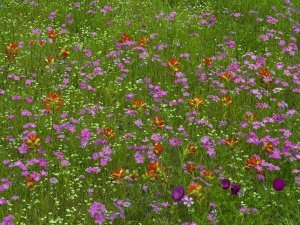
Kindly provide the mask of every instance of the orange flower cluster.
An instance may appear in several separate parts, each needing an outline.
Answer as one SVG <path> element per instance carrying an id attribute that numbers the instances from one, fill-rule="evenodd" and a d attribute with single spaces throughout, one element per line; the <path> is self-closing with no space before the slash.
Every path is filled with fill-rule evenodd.
<path id="1" fill-rule="evenodd" d="M 191 99 L 188 104 L 189 104 L 189 106 L 193 108 L 200 109 L 203 105 L 204 103 L 202 98 L 198 97 L 195 97 Z"/>
<path id="2" fill-rule="evenodd" d="M 189 184 L 188 189 L 188 191 L 190 195 L 201 196 L 203 191 L 203 187 L 197 182 L 191 182 L 193 183 Z"/>
<path id="3" fill-rule="evenodd" d="M 150 162 L 147 168 L 147 173 L 149 177 L 153 179 L 157 179 L 158 176 L 161 172 L 161 167 L 160 163 L 156 161 L 151 161 L 153 162 Z"/>
<path id="4" fill-rule="evenodd" d="M 266 151 L 268 153 L 273 153 L 271 152 L 275 149 L 274 148 L 272 143 L 267 141 L 263 141 L 263 145 L 262 149 Z"/>
<path id="5" fill-rule="evenodd" d="M 126 41 L 131 41 L 131 36 L 125 33 L 124 32 L 121 36 L 120 40 L 118 41 L 121 43 L 125 42 Z"/>
<path id="6" fill-rule="evenodd" d="M 148 46 L 150 41 L 149 42 L 149 38 L 142 36 L 144 37 L 140 37 L 138 40 L 138 45 L 142 47 Z"/>
<path id="7" fill-rule="evenodd" d="M 233 102 L 232 98 L 230 96 L 226 96 L 222 98 L 222 104 L 225 106 L 231 106 Z"/>
<path id="8" fill-rule="evenodd" d="M 126 173 L 126 171 L 122 168 L 117 168 L 119 169 L 115 169 L 112 174 L 112 178 L 115 182 L 115 180 L 119 180 L 125 177 Z"/>
<path id="9" fill-rule="evenodd" d="M 6 47 L 5 52 L 5 56 L 6 60 L 13 61 L 15 59 L 19 52 L 19 48 L 17 44 L 13 43 L 9 43 Z"/>
<path id="10" fill-rule="evenodd" d="M 62 47 L 60 52 L 60 56 L 65 59 L 68 58 L 69 54 L 70 56 L 70 51 L 67 50 L 65 45 L 64 47 Z"/>
<path id="11" fill-rule="evenodd" d="M 164 125 L 164 120 L 163 119 L 156 116 L 155 116 L 153 120 L 154 125 L 159 129 L 161 129 Z"/>
<path id="12" fill-rule="evenodd" d="M 188 144 L 187 147 L 187 153 L 193 154 L 196 153 L 197 150 L 195 145 L 193 144 Z"/>
<path id="13" fill-rule="evenodd" d="M 245 168 L 248 169 L 254 168 L 256 166 L 260 166 L 262 163 L 262 161 L 259 156 L 253 156 L 249 158 L 248 157 Z"/>
<path id="14" fill-rule="evenodd" d="M 29 149 L 33 149 L 40 146 L 40 140 L 37 134 L 31 134 L 27 136 L 27 141 L 25 143 L 28 147 Z"/>
<path id="15" fill-rule="evenodd" d="M 208 67 L 210 67 L 212 64 L 212 59 L 210 58 L 206 58 L 202 60 L 204 64 Z"/>
<path id="16" fill-rule="evenodd" d="M 26 177 L 25 181 L 24 181 L 27 185 L 30 190 L 34 190 L 35 189 L 34 184 L 36 182 L 32 176 L 30 175 L 27 177 Z"/>
<path id="17" fill-rule="evenodd" d="M 44 100 L 43 98 L 43 104 L 45 105 L 45 109 L 46 111 L 50 111 L 55 109 L 57 112 L 61 112 L 60 106 L 62 106 L 64 102 L 65 101 L 61 99 L 61 95 L 57 94 L 54 92 L 50 92 Z"/>
<path id="18" fill-rule="evenodd" d="M 226 137 L 225 144 L 226 144 L 230 146 L 231 148 L 235 147 L 233 146 L 236 145 L 238 142 L 237 138 L 232 138 L 228 137 L 227 139 Z"/>
<path id="19" fill-rule="evenodd" d="M 52 29 L 48 31 L 48 38 L 49 38 L 54 42 L 56 42 L 58 37 L 58 32 L 57 34 L 56 30 Z"/>
<path id="20" fill-rule="evenodd" d="M 162 152 L 164 149 L 164 147 L 158 142 L 154 142 L 153 144 L 154 148 L 153 151 L 155 155 L 159 156 Z"/>
<path id="21" fill-rule="evenodd" d="M 227 82 L 235 80 L 234 79 L 234 78 L 231 73 L 232 72 L 228 71 L 224 73 L 221 77 L 221 79 L 222 79 Z"/>
<path id="22" fill-rule="evenodd" d="M 111 138 L 115 138 L 115 134 L 113 130 L 109 128 L 108 128 L 104 130 L 103 134 L 103 138 L 106 139 Z"/>
<path id="23" fill-rule="evenodd" d="M 139 111 L 145 109 L 143 110 L 147 109 L 147 107 L 144 102 L 143 100 L 139 99 L 134 99 L 133 102 L 133 108 L 135 111 Z"/>
<path id="24" fill-rule="evenodd" d="M 269 69 L 267 68 L 262 68 L 258 73 L 259 76 L 262 80 L 264 77 L 268 77 L 272 78 L 272 75 Z"/>
<path id="25" fill-rule="evenodd" d="M 174 58 L 171 58 L 168 62 L 168 66 L 170 70 L 174 72 L 174 73 L 179 71 L 180 64 L 178 60 Z"/>

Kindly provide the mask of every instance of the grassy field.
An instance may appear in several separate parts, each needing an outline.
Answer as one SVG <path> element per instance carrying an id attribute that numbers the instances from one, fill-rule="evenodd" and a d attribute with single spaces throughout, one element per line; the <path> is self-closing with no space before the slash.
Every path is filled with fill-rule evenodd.
<path id="1" fill-rule="evenodd" d="M 0 216 L 0 224 L 46 225 L 50 224 L 83 225 L 97 224 L 188 225 L 218 224 L 223 225 L 296 225 L 300 223 L 300 141 L 300 76 L 300 1 L 276 0 L 114 0 L 108 1 L 0 0 Z"/>

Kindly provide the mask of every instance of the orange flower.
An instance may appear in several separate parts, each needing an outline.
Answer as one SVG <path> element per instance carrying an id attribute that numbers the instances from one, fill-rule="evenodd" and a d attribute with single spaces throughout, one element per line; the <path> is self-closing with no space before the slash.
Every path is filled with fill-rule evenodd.
<path id="1" fill-rule="evenodd" d="M 147 109 L 147 108 L 143 100 L 139 99 L 134 99 L 133 102 L 133 106 L 134 110 L 138 110 L 136 111 L 143 109 Z"/>
<path id="2" fill-rule="evenodd" d="M 246 120 L 250 121 L 250 122 L 255 120 L 256 118 L 255 114 L 252 112 L 247 112 L 247 114 L 246 112 L 244 116 Z"/>
<path id="3" fill-rule="evenodd" d="M 153 120 L 154 123 L 158 129 L 161 129 L 164 125 L 164 120 L 163 119 L 156 116 L 155 116 Z"/>
<path id="4" fill-rule="evenodd" d="M 49 64 L 53 64 L 55 60 L 53 57 L 47 57 L 45 60 L 45 62 Z"/>
<path id="5" fill-rule="evenodd" d="M 210 67 L 212 64 L 212 59 L 210 58 L 205 58 L 204 60 L 203 58 L 203 62 L 206 66 Z"/>
<path id="6" fill-rule="evenodd" d="M 40 40 L 39 42 L 39 46 L 42 47 L 46 44 L 46 41 L 44 40 Z"/>
<path id="7" fill-rule="evenodd" d="M 262 163 L 262 161 L 259 156 L 253 156 L 247 159 L 247 164 L 245 168 L 248 169 L 252 168 L 258 165 L 261 165 Z"/>
<path id="8" fill-rule="evenodd" d="M 203 188 L 198 182 L 194 182 L 190 184 L 189 183 L 188 190 L 189 194 L 194 195 L 201 195 L 202 191 L 203 193 Z"/>
<path id="9" fill-rule="evenodd" d="M 203 172 L 203 175 L 209 179 L 213 179 L 214 177 L 214 175 L 212 171 L 206 170 Z"/>
<path id="10" fill-rule="evenodd" d="M 263 68 L 259 70 L 261 71 L 258 72 L 260 78 L 263 78 L 264 76 L 268 77 L 272 77 L 272 75 L 269 69 L 267 68 Z"/>
<path id="11" fill-rule="evenodd" d="M 126 173 L 126 171 L 124 169 L 120 168 L 119 169 L 115 169 L 113 172 L 112 176 L 113 180 L 118 180 L 125 177 Z"/>
<path id="12" fill-rule="evenodd" d="M 194 144 L 190 144 L 187 146 L 188 152 L 189 153 L 193 154 L 196 153 L 196 149 L 197 150 Z"/>
<path id="13" fill-rule="evenodd" d="M 173 71 L 174 72 L 180 71 L 179 70 L 179 68 L 180 64 L 178 60 L 173 58 L 172 58 L 168 61 L 168 65 L 169 69 Z"/>
<path id="14" fill-rule="evenodd" d="M 138 45 L 144 47 L 148 45 L 149 45 L 149 39 L 146 37 L 140 37 L 138 40 Z"/>
<path id="15" fill-rule="evenodd" d="M 237 138 L 232 138 L 228 137 L 227 139 L 226 137 L 225 143 L 231 147 L 232 147 L 238 143 Z"/>
<path id="16" fill-rule="evenodd" d="M 70 51 L 66 50 L 66 46 L 65 45 L 62 49 L 61 47 L 60 56 L 64 58 L 64 59 L 68 58 L 69 54 L 70 56 Z"/>
<path id="17" fill-rule="evenodd" d="M 14 43 L 11 43 L 7 45 L 5 51 L 5 58 L 8 60 L 13 61 L 18 54 L 19 53 L 19 49 L 18 45 Z"/>
<path id="18" fill-rule="evenodd" d="M 147 170 L 148 176 L 152 178 L 156 178 L 157 174 L 159 174 L 161 169 L 160 167 L 161 167 L 159 162 L 155 161 L 153 161 L 149 163 Z"/>
<path id="19" fill-rule="evenodd" d="M 164 149 L 162 145 L 160 143 L 156 142 L 154 143 L 153 144 L 154 148 L 153 152 L 157 155 L 159 156 L 162 152 Z"/>
<path id="20" fill-rule="evenodd" d="M 274 148 L 272 143 L 267 141 L 263 141 L 263 148 L 262 146 L 263 150 L 264 150 L 268 152 L 269 153 L 271 153 L 272 152 Z"/>
<path id="21" fill-rule="evenodd" d="M 57 42 L 56 41 L 58 37 L 58 32 L 57 34 L 56 30 L 52 29 L 48 31 L 48 38 L 52 39 L 53 42 Z"/>
<path id="22" fill-rule="evenodd" d="M 30 174 L 25 180 L 25 182 L 30 190 L 34 190 L 35 189 L 34 184 L 36 182 L 32 176 Z"/>
<path id="23" fill-rule="evenodd" d="M 124 32 L 121 36 L 120 40 L 118 41 L 121 43 L 125 42 L 126 41 L 131 41 L 131 36 L 125 33 Z"/>
<path id="24" fill-rule="evenodd" d="M 228 71 L 224 73 L 221 77 L 221 79 L 222 79 L 227 82 L 235 80 L 234 79 L 234 77 L 232 76 L 230 71 Z"/>
<path id="25" fill-rule="evenodd" d="M 44 100 L 43 98 L 43 105 L 44 103 L 46 107 L 45 110 L 48 111 L 52 111 L 50 110 L 54 109 L 58 112 L 62 111 L 60 110 L 60 106 L 63 105 L 64 102 L 65 101 L 61 99 L 61 95 L 54 93 L 56 92 L 51 92 L 51 94 L 50 92 Z"/>
<path id="26" fill-rule="evenodd" d="M 222 98 L 222 102 L 224 106 L 231 106 L 233 101 L 231 100 L 233 99 L 229 96 L 224 96 L 226 97 Z"/>
<path id="27" fill-rule="evenodd" d="M 30 43 L 28 44 L 32 46 L 35 45 L 36 41 L 35 43 L 35 40 L 31 40 L 28 42 Z"/>
<path id="28" fill-rule="evenodd" d="M 113 130 L 109 128 L 108 128 L 104 130 L 103 137 L 105 139 L 110 138 L 114 138 L 115 136 L 115 134 Z"/>
<path id="29" fill-rule="evenodd" d="M 203 104 L 203 99 L 198 97 L 194 97 L 194 98 L 190 100 L 188 104 L 190 104 L 188 105 L 194 108 L 197 108 L 198 109 L 202 107 L 204 103 Z"/>
<path id="30" fill-rule="evenodd" d="M 31 135 L 27 136 L 27 141 L 25 143 L 30 149 L 34 149 L 35 147 L 39 147 L 40 145 L 40 140 L 37 135 L 38 134 L 29 134 Z"/>
<path id="31" fill-rule="evenodd" d="M 185 170 L 190 173 L 194 172 L 196 169 L 195 164 L 192 162 L 187 162 L 184 167 Z"/>

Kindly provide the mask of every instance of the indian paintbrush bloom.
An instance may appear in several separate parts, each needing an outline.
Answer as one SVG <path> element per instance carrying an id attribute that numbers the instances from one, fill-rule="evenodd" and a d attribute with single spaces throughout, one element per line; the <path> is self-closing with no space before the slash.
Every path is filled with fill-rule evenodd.
<path id="1" fill-rule="evenodd" d="M 19 48 L 17 44 L 13 43 L 9 43 L 6 47 L 5 52 L 5 56 L 6 60 L 13 61 L 18 54 L 19 52 Z"/>
<path id="2" fill-rule="evenodd" d="M 58 32 L 57 34 L 56 30 L 52 29 L 48 31 L 48 38 L 50 38 L 53 42 L 57 42 L 56 41 L 58 37 Z"/>
<path id="3" fill-rule="evenodd" d="M 164 120 L 163 119 L 156 116 L 155 116 L 153 120 L 153 122 L 156 126 L 157 128 L 161 129 L 164 125 Z"/>
<path id="4" fill-rule="evenodd" d="M 144 47 L 148 45 L 149 45 L 149 38 L 145 37 L 140 37 L 138 40 L 138 45 Z"/>
<path id="5" fill-rule="evenodd" d="M 57 112 L 61 112 L 60 106 L 62 106 L 64 102 L 65 101 L 61 99 L 61 95 L 58 94 L 54 92 L 50 92 L 44 100 L 43 98 L 43 103 L 45 106 L 45 110 L 47 111 L 56 110 Z"/>
<path id="6" fill-rule="evenodd" d="M 188 104 L 189 104 L 190 107 L 199 109 L 200 108 L 202 107 L 204 103 L 203 104 L 203 99 L 199 97 L 195 97 L 191 99 Z"/>
<path id="7" fill-rule="evenodd" d="M 119 43 L 122 43 L 126 41 L 131 41 L 131 36 L 125 33 L 124 32 L 121 36 L 120 41 L 119 39 Z"/>
<path id="8" fill-rule="evenodd" d="M 168 66 L 170 70 L 172 70 L 174 72 L 178 72 L 179 70 L 179 68 L 180 64 L 178 60 L 174 58 L 171 58 L 168 62 Z"/>
<path id="9" fill-rule="evenodd" d="M 66 48 L 68 47 L 65 46 L 63 47 L 62 47 L 60 52 L 60 56 L 65 59 L 68 58 L 69 54 L 70 56 L 70 50 L 69 52 Z"/>
<path id="10" fill-rule="evenodd" d="M 40 139 L 39 139 L 37 134 L 31 134 L 27 136 L 27 141 L 25 143 L 28 147 L 30 149 L 34 149 L 35 147 L 39 147 L 40 145 Z"/>
<path id="11" fill-rule="evenodd" d="M 204 64 L 208 67 L 210 67 L 212 64 L 212 59 L 210 58 L 206 58 L 202 60 Z"/>
<path id="12" fill-rule="evenodd" d="M 115 169 L 112 174 L 112 179 L 114 180 L 118 180 L 125 177 L 126 173 L 126 171 L 124 169 L 120 168 L 119 169 Z"/>
<path id="13" fill-rule="evenodd" d="M 226 96 L 222 98 L 222 104 L 225 106 L 231 106 L 233 102 L 231 97 L 230 96 Z"/>
<path id="14" fill-rule="evenodd" d="M 193 183 L 189 184 L 188 189 L 189 194 L 194 195 L 201 195 L 203 191 L 203 187 L 197 182 L 191 182 Z"/>

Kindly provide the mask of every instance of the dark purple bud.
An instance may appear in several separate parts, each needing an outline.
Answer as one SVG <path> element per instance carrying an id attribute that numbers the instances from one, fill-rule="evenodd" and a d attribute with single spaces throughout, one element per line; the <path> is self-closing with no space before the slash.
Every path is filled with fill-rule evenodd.
<path id="1" fill-rule="evenodd" d="M 285 180 L 280 178 L 275 178 L 277 179 L 274 179 L 273 183 L 273 187 L 276 191 L 280 191 L 283 190 L 286 185 L 286 184 Z"/>
<path id="2" fill-rule="evenodd" d="M 233 195 L 237 195 L 240 190 L 240 185 L 238 184 L 233 184 L 231 187 L 231 194 Z"/>
<path id="3" fill-rule="evenodd" d="M 176 187 L 172 190 L 172 191 L 171 195 L 172 199 L 176 201 L 180 201 L 184 196 L 185 192 L 184 188 L 182 186 L 178 186 Z"/>
<path id="4" fill-rule="evenodd" d="M 230 188 L 230 181 L 228 179 L 224 179 L 221 181 L 221 185 L 222 189 L 226 190 Z"/>

